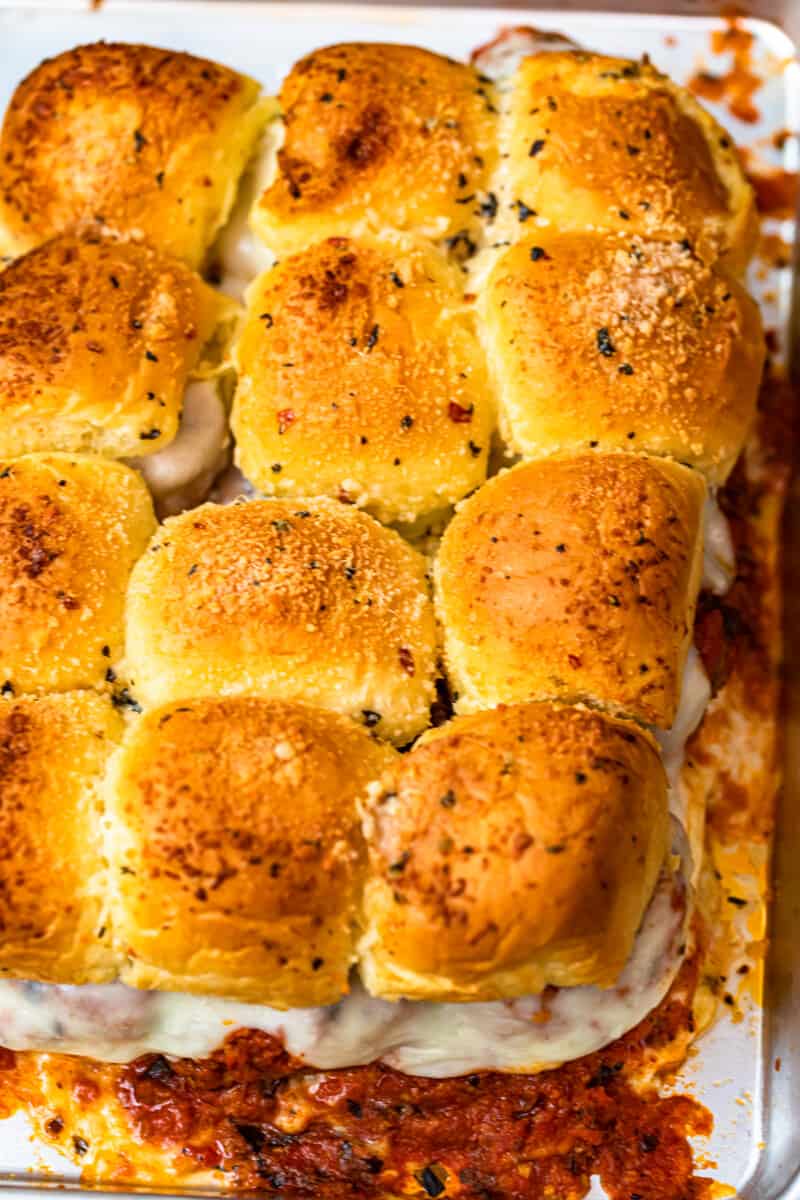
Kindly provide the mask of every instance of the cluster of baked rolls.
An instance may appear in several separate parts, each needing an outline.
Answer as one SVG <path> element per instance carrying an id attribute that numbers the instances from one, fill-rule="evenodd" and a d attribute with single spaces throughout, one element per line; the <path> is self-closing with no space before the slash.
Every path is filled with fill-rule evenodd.
<path id="1" fill-rule="evenodd" d="M 0 242 L 10 260 L 0 276 L 0 706 L 0 972 L 12 979 L 214 995 L 285 1010 L 335 1005 L 350 992 L 419 1003 L 421 1039 L 438 1037 L 430 1004 L 508 1001 L 569 988 L 598 1007 L 616 994 L 610 1037 L 645 1014 L 619 998 L 638 988 L 646 1012 L 664 994 L 685 950 L 687 852 L 673 826 L 662 746 L 678 755 L 709 694 L 690 644 L 699 587 L 724 587 L 732 562 L 712 492 L 729 474 L 751 427 L 765 350 L 758 311 L 738 279 L 755 243 L 754 201 L 728 137 L 690 95 L 649 66 L 572 50 L 529 55 L 500 79 L 416 47 L 342 44 L 312 53 L 293 67 L 276 102 L 261 98 L 256 83 L 212 62 L 143 46 L 82 46 L 41 65 L 17 89 L 5 120 L 0 151 Z M 527 1046 L 508 1067 L 547 1061 L 534 1023 Z M 627 977 L 646 931 L 662 959 Z M 444 525 L 432 566 L 410 539 Z M 653 934 L 655 901 L 667 888 L 670 936 Z M 247 288 L 245 312 L 224 291 L 267 262 Z"/>

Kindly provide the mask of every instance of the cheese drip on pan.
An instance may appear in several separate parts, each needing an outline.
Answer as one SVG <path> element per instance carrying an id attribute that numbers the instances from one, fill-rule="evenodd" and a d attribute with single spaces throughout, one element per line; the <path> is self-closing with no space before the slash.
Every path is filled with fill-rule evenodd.
<path id="1" fill-rule="evenodd" d="M 10 1049 L 69 1053 L 112 1062 L 126 1062 L 148 1052 L 195 1058 L 207 1056 L 231 1033 L 240 1028 L 258 1029 L 281 1038 L 289 1052 L 315 1068 L 330 1069 L 361 1065 L 380 1060 L 401 1071 L 438 1079 L 485 1069 L 524 1071 L 557 1065 L 595 1051 L 628 1031 L 661 1002 L 684 957 L 689 909 L 689 852 L 680 824 L 673 820 L 673 861 L 664 867 L 641 925 L 630 958 L 614 988 L 590 986 L 561 989 L 552 994 L 486 1003 L 391 1002 L 370 997 L 357 981 L 350 994 L 334 1006 L 284 1011 L 222 999 L 176 993 L 139 991 L 119 983 L 73 987 L 4 980 L 0 984 L 0 1043 Z"/>

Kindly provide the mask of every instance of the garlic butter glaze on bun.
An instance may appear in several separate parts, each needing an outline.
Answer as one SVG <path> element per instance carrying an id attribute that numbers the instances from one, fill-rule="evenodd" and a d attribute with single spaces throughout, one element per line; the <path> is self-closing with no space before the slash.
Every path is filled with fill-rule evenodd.
<path id="1" fill-rule="evenodd" d="M 64 234 L 10 264 L 0 275 L 0 455 L 42 450 L 89 451 L 113 457 L 154 455 L 176 437 L 186 383 L 220 324 L 231 321 L 234 307 L 183 265 L 146 246 L 93 235 Z"/>
<path id="2" fill-rule="evenodd" d="M 493 205 L 487 191 L 496 156 L 496 100 L 492 83 L 469 66 L 417 47 L 374 43 L 339 44 L 315 51 L 294 64 L 278 96 L 285 120 L 285 141 L 278 153 L 278 175 L 256 203 L 251 219 L 255 231 L 276 254 L 285 255 L 331 235 L 354 235 L 366 229 L 394 228 L 436 239 L 476 230 L 483 219 L 482 204 Z"/>
<path id="3" fill-rule="evenodd" d="M 398 535 L 352 507 L 323 499 L 298 501 L 258 500 L 222 507 L 209 504 L 165 522 L 132 573 L 126 611 L 126 657 L 135 696 L 146 705 L 207 695 L 251 694 L 306 701 L 350 716 L 383 737 L 402 745 L 425 728 L 435 693 L 435 624 L 422 557 Z"/>
<path id="4" fill-rule="evenodd" d="M 17 979 L 69 984 L 100 983 L 114 979 L 116 971 L 110 943 L 107 896 L 108 882 L 101 841 L 101 804 L 98 785 L 109 754 L 121 736 L 122 722 L 109 699 L 92 692 L 70 692 L 62 695 L 0 699 L 0 861 L 0 973 Z"/>
<path id="5" fill-rule="evenodd" d="M 648 64 L 581 52 L 541 53 L 524 59 L 509 83 L 501 135 L 507 151 L 504 216 L 519 228 L 519 217 L 529 211 L 562 231 L 612 232 L 687 243 L 704 262 L 724 254 L 734 270 L 742 271 L 755 249 L 758 227 L 753 189 L 746 180 L 732 139 L 692 95 Z"/>
<path id="6" fill-rule="evenodd" d="M 105 679 L 113 679 L 112 668 L 122 655 L 125 588 L 133 564 L 145 549 L 156 527 L 150 496 L 140 477 L 125 465 L 92 456 L 37 454 L 13 459 L 0 459 L 0 685 L 13 692 L 61 691 L 78 687 L 100 686 Z"/>
<path id="7" fill-rule="evenodd" d="M 703 264 L 679 244 L 583 232 L 563 233 L 541 227 L 504 252 L 493 269 L 480 300 L 484 337 L 508 440 L 516 451 L 528 458 L 565 450 L 618 449 L 669 455 L 702 471 L 714 483 L 724 482 L 741 451 L 753 421 L 766 349 L 758 306 L 726 270 Z"/>
<path id="8" fill-rule="evenodd" d="M 73 49 L 41 63 L 17 88 L 7 110 L 0 139 L 0 251 L 17 255 L 72 227 L 108 228 L 144 240 L 198 268 L 232 207 L 240 177 L 253 150 L 267 114 L 257 82 L 218 64 L 187 54 L 142 45 L 98 42 Z"/>
<path id="9" fill-rule="evenodd" d="M 300 704 L 246 697 L 181 701 L 149 712 L 132 727 L 105 788 L 109 827 L 108 847 L 115 898 L 113 935 L 123 962 L 120 979 L 137 987 L 211 994 L 282 1008 L 335 1004 L 348 990 L 348 975 L 355 958 L 356 925 L 365 858 L 355 801 L 394 757 L 394 752 L 346 717 Z"/>
<path id="10" fill-rule="evenodd" d="M 363 976 L 369 992 L 383 997 L 451 1001 L 499 1000 L 541 992 L 546 986 L 613 985 L 625 965 L 669 848 L 666 779 L 654 739 L 635 725 L 582 709 L 535 702 L 460 717 L 431 733 L 387 770 L 366 811 L 365 827 L 371 860 L 364 900 L 365 932 L 360 948 Z"/>
<path id="11" fill-rule="evenodd" d="M 702 514 L 706 491 L 702 475 L 663 459 L 590 452 L 582 456 L 544 459 L 519 465 L 493 479 L 463 503 L 443 537 L 435 568 L 438 616 L 443 628 L 447 672 L 458 694 L 457 709 L 464 712 L 527 699 L 586 700 L 664 728 L 671 726 L 677 709 L 685 658 L 691 640 L 696 599 L 702 571 Z"/>
<path id="12" fill-rule="evenodd" d="M 263 492 L 283 495 L 327 494 L 364 504 L 382 520 L 411 520 L 458 500 L 485 480 L 494 406 L 471 312 L 463 297 L 463 276 L 433 249 L 406 236 L 390 235 L 381 237 L 331 238 L 285 260 L 255 281 L 249 294 L 249 315 L 237 348 L 239 377 L 232 421 L 237 440 L 237 461 L 245 476 Z"/>

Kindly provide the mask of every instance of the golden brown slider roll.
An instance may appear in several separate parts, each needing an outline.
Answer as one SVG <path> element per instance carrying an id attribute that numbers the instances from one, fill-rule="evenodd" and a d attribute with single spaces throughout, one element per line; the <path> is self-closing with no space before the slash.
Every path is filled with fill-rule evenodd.
<path id="1" fill-rule="evenodd" d="M 38 455 L 0 460 L 0 684 L 8 692 L 56 690 L 96 686 L 114 675 L 111 668 L 122 653 L 124 595 L 131 567 L 146 547 L 156 527 L 150 496 L 137 473 L 122 464 L 90 456 Z"/>
<path id="2" fill-rule="evenodd" d="M 743 268 L 755 248 L 757 221 L 753 192 L 744 175 L 731 139 L 685 88 L 680 88 L 650 65 L 581 52 L 543 53 L 524 59 L 510 82 L 506 121 L 508 202 L 520 222 L 535 214 L 563 231 L 588 230 L 635 234 L 686 243 L 705 261 L 724 253 L 736 269 Z"/>
<path id="3" fill-rule="evenodd" d="M 284 83 L 279 97 L 285 120 L 285 141 L 278 153 L 278 174 L 252 211 L 253 228 L 277 254 L 291 253 L 327 236 L 387 227 L 412 231 L 439 239 L 493 220 L 497 201 L 486 191 L 496 156 L 496 108 L 492 84 L 470 67 L 414 46 L 375 44 L 340 44 L 315 51 L 296 63 Z"/>
<path id="4" fill-rule="evenodd" d="M 459 718 L 429 735 L 387 771 L 367 810 L 365 826 L 371 856 L 364 901 L 366 930 L 360 948 L 365 985 L 376 996 L 453 1001 L 510 999 L 554 986 L 612 985 L 626 962 L 667 852 L 668 814 L 665 777 L 655 741 L 636 726 L 581 709 L 543 703 L 504 707 Z"/>
<path id="5" fill-rule="evenodd" d="M 448 672 L 458 692 L 458 709 L 468 711 L 526 699 L 588 700 L 666 728 L 675 716 L 702 568 L 702 512 L 707 490 L 700 474 L 665 460 L 622 454 L 580 456 L 525 463 L 497 476 L 465 502 L 445 532 L 436 565 L 437 607 L 443 628 Z"/>
<path id="6" fill-rule="evenodd" d="M 460 274 L 425 244 L 390 235 L 382 238 L 332 238 L 284 261 L 256 281 L 249 294 L 249 317 L 237 348 L 239 377 L 232 422 L 237 441 L 237 464 L 262 492 L 290 495 L 327 494 L 366 505 L 382 520 L 409 520 L 455 501 L 485 479 L 493 411 L 482 355 L 463 296 Z"/>
<path id="7" fill-rule="evenodd" d="M 724 269 L 704 265 L 678 244 L 539 229 L 505 252 L 493 269 L 481 299 L 484 336 L 509 444 L 525 457 L 596 446 L 670 455 L 703 471 L 713 483 L 723 483 L 737 459 L 754 418 L 765 347 L 758 306 Z"/>
<path id="8" fill-rule="evenodd" d="M 116 973 L 108 934 L 106 870 L 101 842 L 99 782 L 108 755 L 121 734 L 122 722 L 108 699 L 91 692 L 74 692 L 63 695 L 0 700 L 0 838 L 3 850 L 0 871 L 0 972 L 15 978 L 45 982 L 98 983 L 113 979 Z"/>
<path id="9" fill-rule="evenodd" d="M 149 248 L 102 237 L 67 234 L 54 239 L 13 263 L 0 276 L 0 455 L 40 450 L 90 451 L 114 457 L 154 455 L 176 439 L 186 387 L 210 339 L 232 321 L 232 306 L 181 264 Z"/>
<path id="10" fill-rule="evenodd" d="M 402 744 L 425 727 L 434 695 L 435 631 L 422 557 L 398 536 L 358 510 L 324 499 L 299 502 L 260 500 L 224 507 L 208 505 L 165 522 L 131 576 L 126 615 L 127 661 L 137 698 L 150 705 L 185 697 L 245 693 L 304 700 L 354 717 L 381 736 Z"/>
<path id="11" fill-rule="evenodd" d="M 353 962 L 359 894 L 365 863 L 355 801 L 394 754 L 345 717 L 298 704 L 242 696 L 176 703 L 150 712 L 133 726 L 106 784 L 112 880 L 115 888 L 114 938 L 124 960 L 120 979 L 137 987 L 220 995 L 283 1008 L 333 1003 L 348 991 L 348 973 Z"/>
<path id="12" fill-rule="evenodd" d="M 0 251 L 16 255 L 73 226 L 107 227 L 145 240 L 197 267 L 232 206 L 240 176 L 252 152 L 266 116 L 255 81 L 212 62 L 186 54 L 141 45 L 96 43 L 76 48 L 44 61 L 17 87 L 6 114 L 0 139 Z"/>

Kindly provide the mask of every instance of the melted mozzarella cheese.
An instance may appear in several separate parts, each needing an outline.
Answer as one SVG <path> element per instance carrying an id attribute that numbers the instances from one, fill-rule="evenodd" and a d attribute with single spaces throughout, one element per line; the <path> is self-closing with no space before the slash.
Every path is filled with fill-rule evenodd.
<path id="1" fill-rule="evenodd" d="M 227 505 L 240 501 L 248 500 L 258 497 L 259 493 L 235 465 L 231 465 L 216 479 L 208 499 L 216 504 Z"/>
<path id="2" fill-rule="evenodd" d="M 379 1059 L 404 1072 L 438 1079 L 483 1069 L 536 1070 L 579 1057 L 604 1046 L 634 1026 L 661 1001 L 676 973 L 685 948 L 688 901 L 685 842 L 677 822 L 674 849 L 682 865 L 676 873 L 664 869 L 639 931 L 631 956 L 615 987 L 606 990 L 594 986 L 560 989 L 551 997 L 532 996 L 505 1002 L 463 1004 L 380 1000 L 370 997 L 357 982 L 350 994 L 334 1006 L 283 1011 L 216 998 L 175 993 L 137 991 L 119 983 L 73 987 L 0 980 L 0 1043 L 12 1050 L 31 1049 L 76 1054 L 121 1063 L 150 1051 L 198 1059 L 209 1054 L 236 1028 L 259 1029 L 281 1038 L 289 1052 L 319 1070 L 359 1065 Z"/>
<path id="3" fill-rule="evenodd" d="M 704 512 L 704 553 L 702 586 L 718 595 L 724 595 L 729 589 L 735 576 L 735 556 L 729 524 L 713 495 L 706 500 Z"/>
<path id="4" fill-rule="evenodd" d="M 654 733 L 662 752 L 662 759 L 671 789 L 676 792 L 684 761 L 686 744 L 689 738 L 698 727 L 711 699 L 711 685 L 699 654 L 693 644 L 689 649 L 684 669 L 680 698 L 675 720 L 669 730 L 654 729 Z M 678 813 L 677 817 L 681 820 L 682 814 Z"/>
<path id="5" fill-rule="evenodd" d="M 185 390 L 180 424 L 174 440 L 162 450 L 152 455 L 126 460 L 141 473 L 150 489 L 159 518 L 178 513 L 201 503 L 206 499 L 216 476 L 224 469 L 228 456 L 229 437 L 225 407 L 219 393 L 218 383 L 214 380 L 203 380 L 190 383 Z"/>
<path id="6" fill-rule="evenodd" d="M 274 264 L 275 257 L 250 229 L 249 216 L 255 202 L 272 180 L 277 169 L 277 153 L 282 125 L 280 121 L 273 121 L 267 126 L 258 149 L 242 178 L 235 203 L 228 221 L 217 241 L 211 258 L 218 268 L 220 277 L 219 290 L 238 301 L 242 301 L 248 286 L 257 276 Z"/>
<path id="7" fill-rule="evenodd" d="M 473 58 L 473 64 L 478 71 L 496 81 L 507 80 L 515 72 L 522 61 L 527 57 L 544 52 L 570 51 L 580 49 L 579 45 L 567 36 L 533 28 L 520 26 L 506 29 L 494 40 L 479 50 Z"/>

